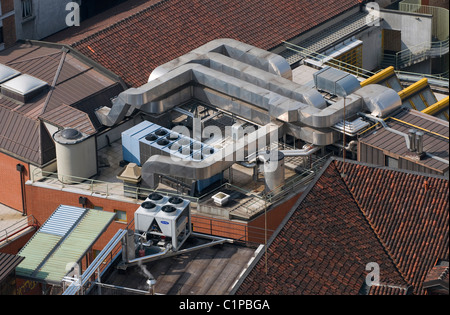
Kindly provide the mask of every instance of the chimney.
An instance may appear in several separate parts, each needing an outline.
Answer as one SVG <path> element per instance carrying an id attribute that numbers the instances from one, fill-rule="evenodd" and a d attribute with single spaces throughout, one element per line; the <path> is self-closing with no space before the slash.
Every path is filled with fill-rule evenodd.
<path id="1" fill-rule="evenodd" d="M 416 130 L 414 129 L 409 129 L 409 135 L 408 133 L 409 143 L 409 147 L 408 147 L 411 152 L 417 151 L 416 150 Z"/>
<path id="2" fill-rule="evenodd" d="M 423 152 L 423 137 L 424 133 L 420 131 L 419 131 L 417 132 L 416 133 L 416 150 L 418 155 L 421 155 Z"/>

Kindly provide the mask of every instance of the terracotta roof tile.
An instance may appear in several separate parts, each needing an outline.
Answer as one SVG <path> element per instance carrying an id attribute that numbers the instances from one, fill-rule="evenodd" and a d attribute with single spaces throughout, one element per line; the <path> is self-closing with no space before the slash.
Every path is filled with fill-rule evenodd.
<path id="1" fill-rule="evenodd" d="M 370 262 L 378 262 L 383 268 L 381 275 L 383 282 L 402 287 L 408 286 L 380 241 L 366 220 L 345 184 L 340 178 L 340 173 L 334 164 L 330 164 L 302 200 L 290 214 L 289 218 L 272 240 L 267 250 L 268 274 L 265 273 L 265 259 L 260 259 L 256 264 L 237 291 L 238 294 L 305 294 L 309 295 L 324 294 L 358 294 L 367 276 L 366 265 Z"/>
<path id="2" fill-rule="evenodd" d="M 126 83 L 136 87 L 146 83 L 149 75 L 154 68 L 194 49 L 214 39 L 228 37 L 265 49 L 270 49 L 310 29 L 347 10 L 360 4 L 359 0 L 342 0 L 338 1 L 320 0 L 282 0 L 278 1 L 260 0 L 241 1 L 237 0 L 222 1 L 212 0 L 166 0 L 150 5 L 138 12 L 132 10 L 132 15 L 126 18 L 121 14 L 119 20 L 110 19 L 111 24 L 99 29 L 89 21 L 89 28 L 98 29 L 96 33 L 90 33 L 83 39 L 77 36 L 77 42 L 73 43 L 73 47 L 123 78 Z"/>
<path id="3" fill-rule="evenodd" d="M 264 253 L 260 254 L 251 269 L 241 280 L 236 290 L 237 294 L 355 294 L 364 292 L 365 267 L 368 262 L 377 262 L 380 266 L 380 284 L 366 289 L 368 294 L 384 295 L 425 294 L 423 283 L 428 273 L 439 259 L 448 261 L 449 254 L 448 223 L 448 180 L 438 176 L 428 177 L 414 173 L 377 167 L 354 162 L 344 162 L 332 159 L 322 172 L 304 193 L 269 241 L 267 252 L 268 273 L 266 275 Z"/>
<path id="4" fill-rule="evenodd" d="M 433 268 L 437 259 L 449 260 L 449 239 L 448 235 L 449 205 L 448 201 L 449 195 L 448 180 L 440 177 L 431 177 L 388 169 L 372 167 L 350 163 L 345 164 L 341 161 L 336 161 L 336 166 L 342 171 L 344 164 L 346 176 L 345 181 L 348 187 L 358 201 L 363 211 L 371 223 L 375 231 L 383 241 L 405 278 L 414 288 L 415 294 L 423 294 L 422 285 L 429 270 Z"/>

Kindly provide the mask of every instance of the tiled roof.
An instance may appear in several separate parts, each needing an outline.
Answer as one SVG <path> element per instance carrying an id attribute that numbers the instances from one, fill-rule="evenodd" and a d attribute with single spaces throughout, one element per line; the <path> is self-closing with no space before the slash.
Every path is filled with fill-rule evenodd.
<path id="1" fill-rule="evenodd" d="M 345 181 L 375 231 L 384 242 L 386 248 L 389 252 L 407 281 L 414 287 L 414 292 L 418 294 L 424 294 L 422 286 L 427 274 L 434 266 L 438 258 L 448 260 L 449 254 L 449 200 L 449 191 L 448 180 L 438 177 L 429 177 L 411 173 L 366 166 L 354 163 L 345 163 L 337 160 L 335 163 L 340 171 L 344 170 L 347 175 Z"/>
<path id="2" fill-rule="evenodd" d="M 304 193 L 299 204 L 294 207 L 284 224 L 271 242 L 267 249 L 267 261 L 268 273 L 265 272 L 265 259 L 261 258 L 240 286 L 237 294 L 304 294 L 308 295 L 327 294 L 358 294 L 363 286 L 367 274 L 366 265 L 372 262 L 377 262 L 382 269 L 380 282 L 397 287 L 408 287 L 406 283 L 379 239 L 373 230 L 342 179 L 340 173 L 335 164 L 331 163 L 323 172 L 312 187 Z"/>
<path id="3" fill-rule="evenodd" d="M 38 43 L 24 42 L 4 51 L 0 52 L 0 63 L 16 70 L 23 74 L 27 74 L 46 82 L 50 86 L 55 83 L 54 89 L 50 89 L 37 95 L 25 103 L 14 100 L 0 93 L 0 149 L 20 158 L 38 165 L 43 165 L 55 158 L 55 149 L 52 139 L 41 122 L 40 118 L 61 128 L 80 127 L 86 134 L 94 134 L 100 126 L 94 112 L 97 107 L 110 104 L 110 99 L 123 91 L 122 85 L 116 80 L 100 72 L 92 65 L 77 57 L 71 52 L 66 53 L 61 45 L 50 46 Z"/>
<path id="4" fill-rule="evenodd" d="M 439 176 L 429 177 L 415 173 L 372 166 L 356 162 L 343 162 L 337 159 L 329 162 L 322 172 L 304 193 L 270 241 L 267 250 L 268 273 L 265 272 L 265 260 L 262 253 L 240 282 L 236 294 L 358 294 L 362 290 L 366 272 L 365 267 L 368 262 L 377 262 L 380 267 L 380 285 L 370 287 L 367 294 L 425 294 L 422 286 L 426 276 L 438 259 L 448 260 L 449 255 L 448 222 L 449 216 L 448 197 L 448 180 Z"/>
<path id="5" fill-rule="evenodd" d="M 10 254 L 2 253 L 0 251 L 0 284 L 14 271 L 16 267 L 24 258 L 24 257 L 19 256 Z"/>
<path id="6" fill-rule="evenodd" d="M 280 45 L 283 41 L 288 40 L 360 4 L 361 0 L 342 0 L 338 1 L 320 0 L 282 0 L 278 1 L 262 0 L 230 0 L 226 1 L 208 0 L 166 0 L 155 3 L 150 1 L 149 6 L 125 18 L 119 14 L 117 20 L 108 19 L 112 25 L 97 28 L 95 23 L 89 22 L 89 27 L 99 30 L 93 34 L 88 30 L 86 38 L 81 39 L 77 36 L 77 42 L 71 43 L 73 47 L 118 75 L 129 85 L 136 87 L 146 83 L 151 71 L 156 67 L 180 56 L 214 39 L 228 37 L 247 43 L 263 49 L 269 49 Z"/>

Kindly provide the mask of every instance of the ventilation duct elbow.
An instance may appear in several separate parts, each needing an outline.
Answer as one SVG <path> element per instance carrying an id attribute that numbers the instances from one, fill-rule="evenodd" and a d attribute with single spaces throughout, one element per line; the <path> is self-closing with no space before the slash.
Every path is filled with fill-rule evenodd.
<path id="1" fill-rule="evenodd" d="M 394 111 L 398 108 L 402 106 L 402 101 L 400 97 L 396 91 L 387 87 L 381 85 L 375 84 L 370 84 L 353 93 L 360 96 L 363 100 L 365 108 L 374 116 L 379 117 L 386 117 L 390 113 Z"/>

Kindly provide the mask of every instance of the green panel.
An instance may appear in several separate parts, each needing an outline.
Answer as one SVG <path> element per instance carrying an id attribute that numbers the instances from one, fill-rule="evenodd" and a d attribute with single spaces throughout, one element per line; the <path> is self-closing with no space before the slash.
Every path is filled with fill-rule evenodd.
<path id="1" fill-rule="evenodd" d="M 67 267 L 69 263 L 71 264 L 76 263 L 83 257 L 86 252 L 93 244 L 104 230 L 107 227 L 114 217 L 115 213 L 93 210 L 89 210 L 85 216 L 48 260 L 44 266 L 40 270 L 45 277 L 45 281 L 60 282 L 64 276 L 68 273 Z"/>
<path id="2" fill-rule="evenodd" d="M 17 266 L 16 271 L 17 275 L 22 276 L 30 276 L 39 265 L 44 259 L 51 251 L 61 238 L 60 236 L 43 233 L 36 233 L 32 238 L 26 245 L 18 254 L 18 255 L 26 258 Z"/>

